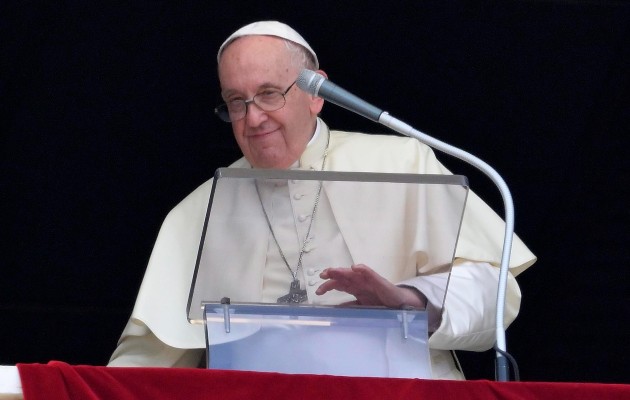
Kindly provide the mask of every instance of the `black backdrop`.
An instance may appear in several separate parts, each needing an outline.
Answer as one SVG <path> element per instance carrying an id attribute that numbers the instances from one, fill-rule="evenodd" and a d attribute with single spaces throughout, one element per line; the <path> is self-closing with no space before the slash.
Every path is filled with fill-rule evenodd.
<path id="1" fill-rule="evenodd" d="M 198 2 L 133 1 L 124 6 L 103 2 L 44 2 L 4 1 L 0 3 L 0 94 L 2 237 L 0 284 L 0 364 L 61 360 L 76 364 L 105 364 L 130 313 L 159 226 L 166 213 L 184 196 L 240 154 L 228 128 L 211 114 L 218 97 L 215 51 L 226 36 L 241 25 L 260 19 L 278 19 L 293 25 L 311 43 L 332 80 L 431 135 L 472 152 L 497 169 L 511 187 L 516 209 L 516 230 L 539 257 L 539 262 L 519 278 L 524 294 L 521 315 L 508 331 L 508 350 L 518 359 L 523 380 L 629 382 L 628 349 L 628 227 L 626 150 L 629 119 L 628 89 L 630 8 L 628 3 L 587 1 L 496 1 L 316 2 L 312 3 L 244 1 Z M 439 155 L 450 168 L 469 177 L 472 187 L 502 214 L 500 196 L 487 178 L 448 156 Z M 332 128 L 381 132 L 384 128 L 329 104 L 322 114 Z M 493 378 L 492 352 L 461 354 L 469 378 Z"/>

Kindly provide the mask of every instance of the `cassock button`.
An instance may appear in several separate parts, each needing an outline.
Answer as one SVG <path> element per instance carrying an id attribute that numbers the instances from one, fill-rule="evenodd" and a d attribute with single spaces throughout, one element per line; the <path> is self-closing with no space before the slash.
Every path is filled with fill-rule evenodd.
<path id="1" fill-rule="evenodd" d="M 309 217 L 309 215 L 301 214 L 303 215 L 299 215 L 298 220 L 301 222 L 305 222 Z"/>
<path id="2" fill-rule="evenodd" d="M 319 282 L 315 279 L 311 279 L 312 280 L 309 280 L 308 284 L 310 285 L 308 286 L 313 286 L 317 284 Z"/>
<path id="3" fill-rule="evenodd" d="M 304 194 L 297 193 L 296 194 L 295 193 L 293 197 L 295 200 L 299 200 L 304 197 Z"/>
<path id="4" fill-rule="evenodd" d="M 315 274 L 315 269 L 313 268 L 308 268 L 307 271 L 307 275 L 312 276 Z"/>

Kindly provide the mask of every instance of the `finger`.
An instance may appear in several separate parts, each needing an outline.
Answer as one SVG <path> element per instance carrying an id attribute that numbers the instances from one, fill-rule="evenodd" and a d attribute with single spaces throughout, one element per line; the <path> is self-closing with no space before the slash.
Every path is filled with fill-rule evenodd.
<path id="1" fill-rule="evenodd" d="M 327 267 L 329 268 L 325 268 L 320 274 L 321 279 L 330 279 L 332 275 L 333 276 L 339 276 L 339 274 L 343 274 L 349 272 L 347 271 L 351 271 L 351 269 L 346 267 Z"/>
<path id="2" fill-rule="evenodd" d="M 325 279 L 338 279 L 336 280 L 345 279 L 351 279 L 354 274 L 355 274 L 351 268 L 347 268 L 341 267 L 343 268 L 328 268 L 319 276 Z"/>
<path id="3" fill-rule="evenodd" d="M 332 290 L 338 289 L 339 285 L 337 281 L 335 281 L 330 280 L 323 283 L 317 288 L 315 293 L 318 295 L 322 295 Z"/>
<path id="4" fill-rule="evenodd" d="M 372 273 L 374 272 L 371 268 L 364 264 L 356 264 L 351 266 L 351 270 L 361 273 Z"/>
<path id="5" fill-rule="evenodd" d="M 350 279 L 348 279 L 343 276 L 329 279 L 320 285 L 316 291 L 316 294 L 320 295 L 332 290 L 336 290 L 347 293 L 351 294 L 355 294 L 358 290 L 358 286 Z"/>

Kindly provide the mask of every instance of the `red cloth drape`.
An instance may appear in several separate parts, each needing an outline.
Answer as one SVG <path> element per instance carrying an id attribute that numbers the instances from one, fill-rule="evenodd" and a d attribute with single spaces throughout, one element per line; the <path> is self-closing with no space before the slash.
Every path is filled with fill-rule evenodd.
<path id="1" fill-rule="evenodd" d="M 81 366 L 72 366 L 62 362 L 54 361 L 47 364 L 17 364 L 25 400 L 112 399 L 132 400 L 139 399 L 159 400 L 164 399 L 208 399 L 237 400 L 248 399 L 273 400 L 289 398 L 302 400 L 319 399 L 375 400 L 404 399 L 478 400 L 497 399 L 547 399 L 551 400 L 568 399 L 630 399 L 630 385 L 621 384 L 468 381 L 448 381 L 390 378 L 368 378 L 319 375 L 297 375 L 274 373 L 174 368 L 124 368 Z"/>

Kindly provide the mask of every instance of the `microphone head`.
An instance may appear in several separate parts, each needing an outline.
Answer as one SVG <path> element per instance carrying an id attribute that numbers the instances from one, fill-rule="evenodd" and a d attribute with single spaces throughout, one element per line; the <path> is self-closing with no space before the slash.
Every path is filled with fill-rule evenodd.
<path id="1" fill-rule="evenodd" d="M 297 84 L 300 89 L 312 95 L 317 96 L 321 85 L 325 81 L 325 77 L 311 70 L 307 69 L 303 69 L 299 75 L 297 79 Z"/>

